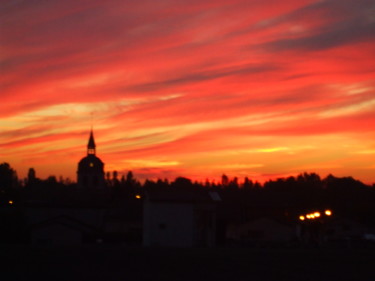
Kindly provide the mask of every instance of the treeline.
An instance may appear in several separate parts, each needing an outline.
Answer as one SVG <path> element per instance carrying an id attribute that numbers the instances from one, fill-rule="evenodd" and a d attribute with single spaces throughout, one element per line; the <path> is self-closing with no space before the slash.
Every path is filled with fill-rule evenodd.
<path id="1" fill-rule="evenodd" d="M 99 190 L 79 190 L 74 182 L 69 180 L 52 176 L 45 179 L 38 179 L 35 170 L 31 168 L 26 179 L 18 180 L 16 171 L 7 163 L 1 163 L 0 168 L 0 200 L 7 202 L 13 198 L 18 198 L 24 200 L 48 200 L 52 199 L 57 202 L 62 200 L 66 202 L 80 198 L 86 200 L 107 200 L 111 202 L 115 200 L 119 203 L 125 199 L 134 199 L 137 194 L 143 197 L 148 190 L 189 189 L 194 190 L 215 191 L 222 197 L 226 204 L 230 202 L 238 207 L 258 206 L 262 208 L 266 206 L 275 206 L 279 208 L 284 208 L 289 212 L 295 211 L 299 212 L 305 209 L 330 207 L 346 214 L 356 214 L 366 219 L 375 219 L 375 185 L 369 186 L 351 177 L 338 178 L 332 175 L 322 178 L 317 173 L 305 173 L 295 176 L 266 181 L 262 184 L 246 177 L 240 180 L 236 177 L 231 178 L 226 175 L 222 175 L 221 180 L 216 182 L 207 180 L 203 182 L 193 181 L 184 177 L 178 177 L 171 182 L 167 179 L 147 180 L 142 183 L 136 179 L 131 171 L 120 177 L 116 171 L 106 174 L 106 188 Z"/>
<path id="2" fill-rule="evenodd" d="M 312 190 L 324 190 L 329 189 L 333 191 L 342 192 L 367 188 L 375 188 L 375 182 L 371 187 L 351 177 L 346 177 L 340 178 L 330 175 L 322 179 L 317 173 L 303 173 L 296 176 L 292 176 L 284 178 L 279 178 L 275 180 L 271 179 L 262 184 L 257 181 L 253 181 L 246 176 L 242 181 L 236 177 L 230 178 L 227 175 L 223 174 L 220 181 L 213 181 L 207 180 L 203 182 L 193 181 L 184 177 L 178 177 L 172 181 L 167 179 L 147 180 L 143 183 L 137 180 L 131 171 L 119 178 L 118 171 L 111 172 L 107 172 L 105 176 L 107 188 L 115 190 L 131 189 L 166 188 L 205 188 L 219 190 L 260 190 L 287 191 L 296 192 Z M 15 170 L 7 163 L 2 163 L 0 166 L 0 192 L 5 192 L 13 189 L 24 188 L 46 189 L 61 188 L 72 188 L 76 187 L 76 183 L 68 178 L 50 176 L 45 179 L 41 179 L 36 176 L 36 171 L 32 168 L 29 169 L 27 178 L 23 179 L 19 179 Z"/>
<path id="3" fill-rule="evenodd" d="M 80 207 L 97 206 L 118 207 L 135 204 L 138 209 L 133 214 L 141 212 L 141 199 L 146 197 L 148 191 L 188 190 L 205 193 L 214 192 L 221 198 L 219 210 L 220 216 L 232 221 L 247 221 L 254 217 L 267 216 L 289 220 L 298 218 L 297 214 L 304 213 L 312 210 L 329 208 L 342 217 L 351 218 L 362 223 L 375 226 L 375 185 L 370 186 L 350 177 L 339 178 L 332 175 L 322 178 L 317 173 L 307 173 L 274 180 L 269 180 L 262 184 L 248 178 L 240 179 L 223 175 L 220 181 L 211 181 L 207 180 L 203 182 L 193 181 L 184 177 L 178 177 L 171 182 L 167 179 L 147 180 L 142 183 L 136 179 L 131 171 L 119 177 L 118 172 L 106 173 L 106 185 L 105 189 L 89 190 L 79 189 L 74 182 L 52 176 L 42 180 L 37 177 L 34 169 L 30 169 L 27 179 L 18 180 L 16 171 L 7 163 L 2 163 L 0 167 L 0 206 L 5 206 L 11 204 L 15 207 L 30 204 L 44 204 L 48 206 L 76 206 Z"/>

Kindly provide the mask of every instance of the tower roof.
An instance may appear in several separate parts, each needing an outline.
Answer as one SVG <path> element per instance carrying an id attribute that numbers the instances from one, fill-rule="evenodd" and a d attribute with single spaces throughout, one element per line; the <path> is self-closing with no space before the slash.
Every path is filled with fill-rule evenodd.
<path id="1" fill-rule="evenodd" d="M 88 144 L 88 149 L 95 149 L 96 147 L 93 134 L 93 130 L 91 130 L 89 139 Z"/>
<path id="2" fill-rule="evenodd" d="M 90 135 L 87 147 L 87 154 L 90 155 L 95 155 L 96 153 L 96 147 L 93 134 L 93 130 L 91 129 Z"/>

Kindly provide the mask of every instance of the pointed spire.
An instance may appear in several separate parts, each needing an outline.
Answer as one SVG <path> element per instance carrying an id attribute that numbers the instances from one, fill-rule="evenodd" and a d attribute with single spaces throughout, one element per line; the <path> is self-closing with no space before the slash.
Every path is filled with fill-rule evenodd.
<path id="1" fill-rule="evenodd" d="M 96 147 L 93 134 L 93 130 L 91 129 L 90 135 L 87 148 L 88 149 L 87 152 L 88 155 L 95 155 L 96 153 Z"/>

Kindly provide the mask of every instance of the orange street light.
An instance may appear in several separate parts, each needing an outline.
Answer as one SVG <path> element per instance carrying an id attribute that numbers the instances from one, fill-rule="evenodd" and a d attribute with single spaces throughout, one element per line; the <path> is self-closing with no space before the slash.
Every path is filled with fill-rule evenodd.
<path id="1" fill-rule="evenodd" d="M 299 215 L 299 220 L 304 221 L 305 220 L 305 216 L 301 215 L 300 217 Z"/>
<path id="2" fill-rule="evenodd" d="M 138 194 L 136 195 L 135 196 L 136 199 L 141 199 L 141 195 Z"/>
<path id="3" fill-rule="evenodd" d="M 330 210 L 325 210 L 325 215 L 330 216 L 332 215 L 332 211 Z"/>
<path id="4" fill-rule="evenodd" d="M 314 217 L 318 217 L 317 218 L 321 216 L 320 212 L 315 212 L 314 215 Z"/>

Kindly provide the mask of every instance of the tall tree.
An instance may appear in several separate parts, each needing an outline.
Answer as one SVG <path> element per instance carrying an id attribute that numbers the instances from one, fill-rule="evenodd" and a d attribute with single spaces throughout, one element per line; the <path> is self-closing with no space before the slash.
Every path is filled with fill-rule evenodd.
<path id="1" fill-rule="evenodd" d="M 18 180 L 16 171 L 12 169 L 10 165 L 8 163 L 4 162 L 5 163 L 0 164 L 0 191 L 6 191 L 16 187 L 17 185 Z"/>

